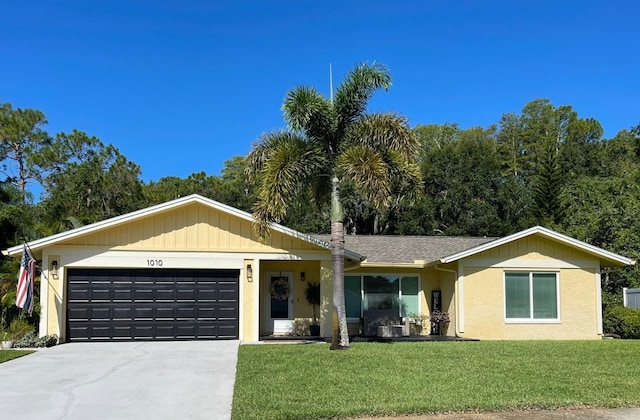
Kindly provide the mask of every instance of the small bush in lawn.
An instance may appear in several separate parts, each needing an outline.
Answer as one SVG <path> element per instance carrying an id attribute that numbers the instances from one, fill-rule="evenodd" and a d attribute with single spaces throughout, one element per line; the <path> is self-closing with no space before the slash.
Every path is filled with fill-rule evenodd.
<path id="1" fill-rule="evenodd" d="M 58 343 L 58 339 L 57 335 L 50 335 L 39 337 L 34 331 L 30 331 L 32 332 L 27 333 L 23 338 L 15 342 L 15 347 L 22 348 L 31 348 L 50 347 L 55 345 Z"/>
<path id="2" fill-rule="evenodd" d="M 605 310 L 603 324 L 605 332 L 619 335 L 621 338 L 630 339 L 640 339 L 640 309 L 635 309 L 618 306 Z"/>
<path id="3" fill-rule="evenodd" d="M 50 347 L 54 346 L 58 344 L 58 336 L 54 334 L 52 335 L 47 335 L 43 337 L 40 337 L 38 345 L 38 347 Z"/>
<path id="4" fill-rule="evenodd" d="M 13 320 L 9 326 L 9 333 L 14 342 L 18 342 L 24 338 L 28 334 L 34 332 L 34 328 L 26 319 L 18 318 Z"/>
<path id="5" fill-rule="evenodd" d="M 25 348 L 29 348 L 36 347 L 36 344 L 39 338 L 37 334 L 33 331 L 29 331 L 29 332 L 19 339 L 14 342 L 14 346 L 16 347 Z"/>

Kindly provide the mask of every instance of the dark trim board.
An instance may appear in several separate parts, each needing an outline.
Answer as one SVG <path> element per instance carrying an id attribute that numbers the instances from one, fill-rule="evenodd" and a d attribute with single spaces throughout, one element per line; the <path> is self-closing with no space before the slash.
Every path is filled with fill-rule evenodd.
<path id="1" fill-rule="evenodd" d="M 207 339 L 239 339 L 239 270 L 227 269 L 202 270 L 198 269 L 127 269 L 71 268 L 67 271 L 66 333 L 67 341 L 180 340 Z"/>

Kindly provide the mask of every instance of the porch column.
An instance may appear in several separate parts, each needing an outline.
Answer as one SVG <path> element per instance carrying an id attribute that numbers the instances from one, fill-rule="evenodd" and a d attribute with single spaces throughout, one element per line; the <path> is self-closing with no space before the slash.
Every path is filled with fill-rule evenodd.
<path id="1" fill-rule="evenodd" d="M 333 309 L 332 302 L 333 288 L 332 275 L 333 273 L 331 260 L 322 260 L 320 263 L 321 304 L 320 302 L 320 335 L 323 337 L 331 337 L 332 333 L 332 323 Z"/>
<path id="2" fill-rule="evenodd" d="M 241 284 L 240 303 L 240 327 L 239 336 L 240 340 L 249 342 L 259 340 L 260 312 L 259 296 L 260 274 L 260 259 L 245 259 L 240 277 Z M 248 271 L 251 266 L 251 272 Z"/>

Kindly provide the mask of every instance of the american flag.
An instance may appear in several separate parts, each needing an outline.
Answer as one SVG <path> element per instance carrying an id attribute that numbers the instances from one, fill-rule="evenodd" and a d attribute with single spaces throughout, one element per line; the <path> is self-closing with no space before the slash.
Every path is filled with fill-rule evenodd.
<path id="1" fill-rule="evenodd" d="M 28 311 L 29 315 L 31 315 L 33 310 L 33 294 L 36 260 L 29 254 L 26 244 L 23 247 L 22 259 L 18 279 L 16 302 L 16 306 L 24 309 Z"/>

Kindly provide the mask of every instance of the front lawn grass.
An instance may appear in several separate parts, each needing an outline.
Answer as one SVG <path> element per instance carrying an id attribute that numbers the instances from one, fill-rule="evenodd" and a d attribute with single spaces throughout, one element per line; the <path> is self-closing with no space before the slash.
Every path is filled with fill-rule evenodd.
<path id="1" fill-rule="evenodd" d="M 232 410 L 232 419 L 258 419 L 340 418 L 369 415 L 393 415 L 456 411 L 565 408 L 570 407 L 619 407 L 640 406 L 640 340 L 605 340 L 601 341 L 453 342 L 394 343 L 353 343 L 349 351 L 329 351 L 327 345 L 245 345 L 240 347 Z"/>
<path id="2" fill-rule="evenodd" d="M 28 354 L 33 353 L 33 351 L 19 350 L 0 350 L 0 363 L 1 363 L 20 357 Z"/>

